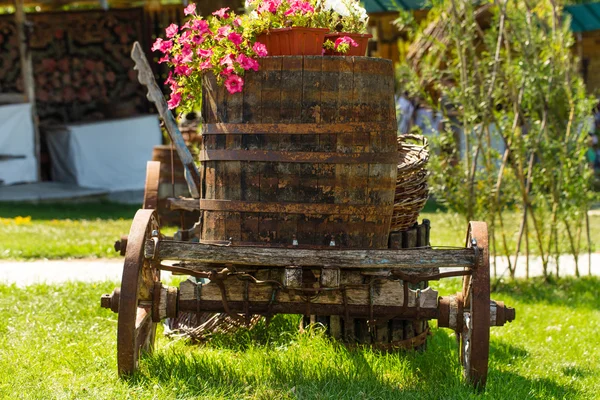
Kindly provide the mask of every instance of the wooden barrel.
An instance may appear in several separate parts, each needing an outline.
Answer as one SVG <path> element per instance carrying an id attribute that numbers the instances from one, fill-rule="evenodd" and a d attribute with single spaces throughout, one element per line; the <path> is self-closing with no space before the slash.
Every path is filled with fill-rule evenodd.
<path id="1" fill-rule="evenodd" d="M 394 79 L 392 61 L 360 57 L 285 56 L 261 58 L 259 72 L 246 72 L 243 92 L 231 95 L 208 74 L 203 80 L 203 138 L 199 155 L 203 187 L 200 205 L 203 221 L 202 242 L 211 243 L 231 240 L 233 245 L 255 245 L 312 247 L 387 248 L 394 199 L 397 159 L 395 108 L 393 95 Z"/>
<path id="2" fill-rule="evenodd" d="M 180 226 L 182 223 L 182 216 L 184 228 L 190 228 L 199 218 L 198 212 L 176 211 L 171 211 L 167 206 L 167 198 L 172 197 L 190 197 L 189 189 L 185 180 L 183 166 L 175 149 L 171 150 L 171 145 L 158 145 L 153 147 L 152 161 L 157 161 L 161 162 L 158 193 L 158 206 L 157 211 L 161 225 Z M 171 161 L 173 158 L 173 167 L 171 167 Z"/>

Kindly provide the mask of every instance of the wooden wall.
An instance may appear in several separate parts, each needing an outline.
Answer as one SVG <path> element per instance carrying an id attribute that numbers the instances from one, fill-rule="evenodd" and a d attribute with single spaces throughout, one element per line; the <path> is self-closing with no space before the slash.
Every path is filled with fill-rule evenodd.
<path id="1" fill-rule="evenodd" d="M 583 77 L 589 94 L 596 95 L 600 95 L 600 31 L 592 31 L 579 34 L 575 34 L 576 40 L 574 51 L 580 60 L 580 71 Z"/>

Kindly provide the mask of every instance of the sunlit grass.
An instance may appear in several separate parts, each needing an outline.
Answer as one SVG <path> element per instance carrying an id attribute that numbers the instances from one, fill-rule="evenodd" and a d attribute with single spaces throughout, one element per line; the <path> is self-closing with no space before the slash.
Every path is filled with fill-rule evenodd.
<path id="1" fill-rule="evenodd" d="M 142 359 L 140 372 L 128 381 L 116 377 L 116 314 L 99 307 L 99 294 L 111 291 L 115 283 L 89 284 L 73 283 L 56 286 L 38 285 L 22 289 L 12 286 L 0 286 L 0 398 L 153 399 L 173 398 L 244 399 L 502 399 L 596 399 L 600 390 L 600 280 L 583 278 L 579 280 L 567 279 L 549 284 L 538 280 L 502 284 L 493 297 L 517 308 L 517 319 L 504 327 L 492 329 L 489 379 L 486 393 L 482 396 L 475 395 L 462 380 L 454 334 L 446 329 L 434 329 L 426 351 L 421 353 L 381 354 L 365 348 L 350 351 L 328 339 L 318 327 L 301 335 L 297 329 L 299 316 L 276 316 L 268 329 L 262 322 L 253 331 L 240 330 L 236 334 L 219 336 L 203 347 L 159 337 L 155 354 Z M 457 280 L 452 280 L 438 287 L 443 295 L 458 290 Z"/>

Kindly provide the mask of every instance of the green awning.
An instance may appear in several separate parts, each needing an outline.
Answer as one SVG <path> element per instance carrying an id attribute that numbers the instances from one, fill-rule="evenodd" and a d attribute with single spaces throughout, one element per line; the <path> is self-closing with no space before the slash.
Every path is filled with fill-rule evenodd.
<path id="1" fill-rule="evenodd" d="M 600 30 L 600 3 L 591 3 L 587 4 L 566 6 L 564 10 L 571 15 L 571 28 L 572 32 L 577 33 Z"/>
<path id="2" fill-rule="evenodd" d="M 390 12 L 396 12 L 402 10 L 417 10 L 430 8 L 429 7 L 430 2 L 427 0 L 362 0 L 361 2 L 363 3 L 366 10 L 369 14 L 375 13 Z"/>

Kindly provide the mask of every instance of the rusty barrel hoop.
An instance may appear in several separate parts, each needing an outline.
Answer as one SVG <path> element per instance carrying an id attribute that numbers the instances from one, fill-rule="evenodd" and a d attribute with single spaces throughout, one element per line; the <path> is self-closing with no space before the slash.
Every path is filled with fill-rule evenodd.
<path id="1" fill-rule="evenodd" d="M 210 75 L 205 76 L 203 82 L 203 138 L 198 158 L 203 179 L 201 210 L 203 223 L 201 240 L 208 243 L 231 240 L 233 245 L 295 245 L 305 247 L 387 248 L 394 198 L 397 159 L 393 69 L 391 61 L 364 57 L 282 56 L 261 58 L 259 72 L 247 71 L 243 93 L 230 94 Z"/>

